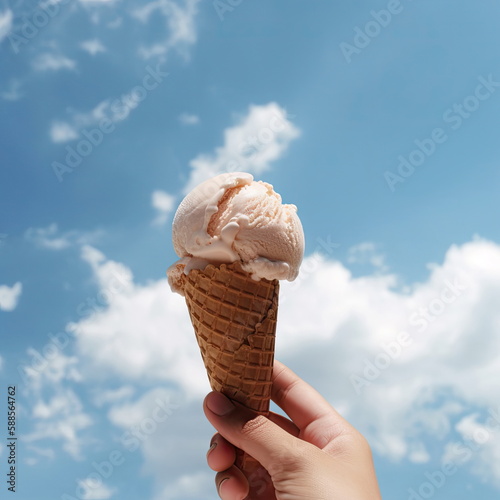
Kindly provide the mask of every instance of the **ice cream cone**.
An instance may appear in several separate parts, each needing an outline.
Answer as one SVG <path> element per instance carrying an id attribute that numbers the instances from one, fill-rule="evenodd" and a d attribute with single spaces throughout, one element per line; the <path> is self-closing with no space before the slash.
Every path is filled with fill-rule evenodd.
<path id="1" fill-rule="evenodd" d="M 203 270 L 192 269 L 184 278 L 183 288 L 189 312 L 212 389 L 223 393 L 232 399 L 261 414 L 268 414 L 270 401 L 278 303 L 279 282 L 262 279 L 257 281 L 244 271 L 238 263 L 217 266 L 209 265 Z"/>
<path id="2" fill-rule="evenodd" d="M 180 259 L 168 268 L 167 275 L 171 289 L 185 297 L 198 342 L 212 388 L 224 394 L 261 415 L 268 415 L 271 394 L 278 301 L 279 280 L 293 281 L 297 277 L 304 252 L 304 235 L 296 206 L 282 203 L 281 197 L 269 183 L 253 180 L 253 176 L 244 172 L 226 172 L 207 180 L 194 188 L 182 201 L 177 209 L 172 226 L 172 239 L 175 251 Z M 265 470 L 259 463 L 238 451 L 236 463 L 244 472 L 250 483 L 250 498 L 274 498 L 274 490 Z M 217 266 L 209 263 L 220 262 Z"/>
<path id="3" fill-rule="evenodd" d="M 278 304 L 279 282 L 263 279 L 256 281 L 236 263 L 231 264 L 209 265 L 203 270 L 194 269 L 184 276 L 182 286 L 191 319 L 212 389 L 223 393 L 232 400 L 236 401 L 262 415 L 268 415 L 271 393 L 272 377 Z M 248 477 L 257 475 L 258 463 L 246 454 L 237 453 L 237 465 L 245 471 Z"/>

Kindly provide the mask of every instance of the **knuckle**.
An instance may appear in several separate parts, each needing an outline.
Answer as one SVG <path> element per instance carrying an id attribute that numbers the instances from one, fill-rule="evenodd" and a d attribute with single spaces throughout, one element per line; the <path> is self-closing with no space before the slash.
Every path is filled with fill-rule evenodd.
<path id="1" fill-rule="evenodd" d="M 306 450 L 304 448 L 304 443 L 297 439 L 293 439 L 284 447 L 277 450 L 274 456 L 272 456 L 268 469 L 270 476 L 277 480 L 282 480 L 288 477 L 296 475 L 307 468 L 307 464 L 308 462 Z"/>
<path id="2" fill-rule="evenodd" d="M 244 438 L 248 439 L 253 440 L 259 439 L 266 430 L 269 420 L 265 417 L 261 415 L 258 415 L 245 423 L 241 430 L 241 434 Z"/>

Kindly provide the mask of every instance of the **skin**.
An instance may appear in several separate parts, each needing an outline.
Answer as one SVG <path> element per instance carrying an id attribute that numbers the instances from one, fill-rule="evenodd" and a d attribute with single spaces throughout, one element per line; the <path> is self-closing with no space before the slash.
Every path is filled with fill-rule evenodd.
<path id="1" fill-rule="evenodd" d="M 291 419 L 272 413 L 268 417 L 259 416 L 242 406 L 232 402 L 220 393 L 212 392 L 204 400 L 204 410 L 207 418 L 218 431 L 213 437 L 207 456 L 208 465 L 216 472 L 216 484 L 219 495 L 223 500 L 331 500 L 381 500 L 370 448 L 364 437 L 336 412 L 319 393 L 300 378 L 282 363 L 274 361 L 272 399 Z M 259 461 L 264 468 L 249 479 L 235 465 L 235 447 L 243 450 Z"/>

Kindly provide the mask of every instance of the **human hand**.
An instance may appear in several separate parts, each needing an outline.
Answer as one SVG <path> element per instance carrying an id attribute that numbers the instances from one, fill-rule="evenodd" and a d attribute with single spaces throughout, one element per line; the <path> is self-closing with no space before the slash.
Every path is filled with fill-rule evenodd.
<path id="1" fill-rule="evenodd" d="M 232 402 L 221 393 L 211 392 L 204 400 L 204 410 L 207 418 L 218 431 L 214 436 L 207 457 L 208 465 L 217 472 L 216 479 L 217 490 L 222 500 L 243 500 L 249 493 L 249 480 L 235 465 L 235 447 L 243 450 L 260 462 L 269 475 L 267 485 L 247 498 L 256 500 L 381 500 L 370 448 L 364 437 L 336 412 L 318 392 L 301 379 L 282 363 L 275 361 L 273 373 L 272 399 L 292 420 L 271 412 L 268 418 L 254 413 L 241 405 Z"/>

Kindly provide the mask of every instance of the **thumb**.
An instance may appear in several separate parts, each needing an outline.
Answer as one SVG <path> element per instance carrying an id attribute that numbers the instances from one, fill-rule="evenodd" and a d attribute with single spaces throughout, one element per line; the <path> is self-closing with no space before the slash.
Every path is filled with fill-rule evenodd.
<path id="1" fill-rule="evenodd" d="M 256 459 L 266 469 L 272 474 L 274 464 L 282 463 L 285 458 L 288 463 L 299 463 L 303 454 L 302 447 L 307 444 L 296 438 L 264 416 L 257 414 L 241 405 L 230 400 L 222 394 L 217 392 L 212 392 L 205 398 L 204 405 L 205 415 L 210 422 L 224 438 Z"/>

